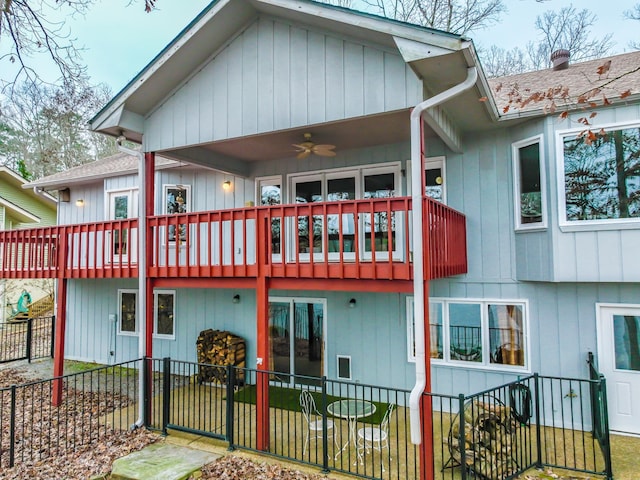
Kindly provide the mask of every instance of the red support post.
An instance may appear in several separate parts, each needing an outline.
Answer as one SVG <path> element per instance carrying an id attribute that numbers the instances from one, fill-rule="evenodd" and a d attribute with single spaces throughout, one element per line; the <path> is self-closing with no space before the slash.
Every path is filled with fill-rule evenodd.
<path id="1" fill-rule="evenodd" d="M 268 451 L 270 434 L 269 429 L 269 374 L 265 372 L 269 370 L 270 355 L 269 348 L 269 331 L 268 327 L 269 319 L 268 297 L 269 285 L 269 278 L 262 276 L 257 279 L 256 293 L 257 303 L 257 376 L 256 382 L 257 388 L 257 449 L 263 451 Z"/>
<path id="2" fill-rule="evenodd" d="M 58 407 L 62 402 L 63 384 L 63 380 L 59 379 L 64 373 L 64 348 L 66 324 L 67 278 L 58 278 L 57 283 L 57 298 L 55 328 L 54 359 L 54 368 L 53 373 L 55 378 L 53 382 L 52 401 L 52 405 Z"/>

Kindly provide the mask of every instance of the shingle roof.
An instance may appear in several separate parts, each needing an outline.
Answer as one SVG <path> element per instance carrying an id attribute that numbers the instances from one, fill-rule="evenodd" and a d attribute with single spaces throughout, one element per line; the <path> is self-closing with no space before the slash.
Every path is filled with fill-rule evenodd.
<path id="1" fill-rule="evenodd" d="M 640 95 L 640 50 L 610 57 L 572 64 L 565 70 L 548 69 L 489 79 L 489 83 L 494 95 L 497 106 L 501 114 L 509 114 L 530 113 L 551 107 L 551 100 L 533 101 L 517 107 L 520 102 L 538 92 L 545 94 L 555 88 L 554 100 L 557 107 L 581 107 L 576 103 L 581 95 L 590 95 L 589 100 L 601 105 L 604 94 L 609 101 L 621 100 L 621 94 L 628 91 L 628 99 Z M 599 67 L 609 64 L 609 70 L 602 74 L 598 74 Z"/>
<path id="2" fill-rule="evenodd" d="M 85 164 L 33 181 L 24 185 L 24 188 L 40 187 L 41 188 L 56 188 L 65 187 L 71 184 L 86 183 L 92 181 L 115 176 L 136 173 L 138 168 L 138 157 L 124 153 L 117 153 L 117 154 Z M 156 155 L 156 168 L 166 168 L 179 163 Z"/>

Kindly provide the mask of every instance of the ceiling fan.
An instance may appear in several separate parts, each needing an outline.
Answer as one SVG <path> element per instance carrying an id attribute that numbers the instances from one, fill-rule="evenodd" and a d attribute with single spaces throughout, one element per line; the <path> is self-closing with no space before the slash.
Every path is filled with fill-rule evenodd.
<path id="1" fill-rule="evenodd" d="M 298 159 L 303 159 L 307 157 L 313 153 L 314 154 L 319 156 L 332 157 L 336 156 L 336 153 L 332 150 L 335 149 L 335 145 L 325 144 L 316 144 L 311 141 L 312 133 L 304 133 L 304 139 L 305 141 L 299 144 L 292 144 L 297 150 L 298 153 L 297 156 Z"/>

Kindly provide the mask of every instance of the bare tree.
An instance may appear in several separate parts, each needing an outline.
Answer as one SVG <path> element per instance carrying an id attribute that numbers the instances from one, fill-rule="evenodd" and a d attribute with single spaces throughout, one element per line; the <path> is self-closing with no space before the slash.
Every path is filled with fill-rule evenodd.
<path id="1" fill-rule="evenodd" d="M 84 14 L 95 4 L 97 0 L 0 0 L 0 68 L 6 77 L 0 80 L 0 93 L 11 95 L 13 87 L 23 82 L 37 83 L 42 81 L 42 58 L 48 58 L 55 66 L 60 75 L 58 79 L 52 79 L 51 83 L 68 84 L 79 80 L 85 75 L 86 69 L 82 62 L 79 51 L 64 19 Z M 156 8 L 156 0 L 144 0 L 145 10 L 149 12 Z M 130 0 L 130 5 L 141 0 Z"/>
<path id="2" fill-rule="evenodd" d="M 537 17 L 535 27 L 542 39 L 536 43 L 530 42 L 527 47 L 531 69 L 542 69 L 550 67 L 550 54 L 559 49 L 566 49 L 570 51 L 572 61 L 582 61 L 599 58 L 607 55 L 613 47 L 612 34 L 608 34 L 600 39 L 592 38 L 590 29 L 597 22 L 597 15 L 586 9 L 579 11 L 573 6 L 563 8 L 559 11 L 548 11 Z"/>
<path id="3" fill-rule="evenodd" d="M 493 45 L 487 49 L 480 49 L 479 52 L 481 59 L 483 70 L 488 77 L 498 77 L 512 75 L 524 72 L 530 69 L 527 53 L 518 47 L 509 50 Z"/>
<path id="4" fill-rule="evenodd" d="M 638 3 L 633 6 L 633 8 L 624 12 L 624 16 L 628 19 L 638 21 L 640 21 L 640 3 Z M 634 41 L 629 44 L 631 48 L 640 49 L 640 41 Z"/>
<path id="5" fill-rule="evenodd" d="M 112 139 L 89 131 L 87 125 L 92 114 L 106 103 L 111 93 L 104 87 L 93 88 L 81 80 L 73 83 L 65 83 L 61 88 L 32 83 L 24 83 L 14 89 L 14 94 L 10 102 L 3 107 L 0 123 L 4 125 L 5 150 L 9 153 L 7 161 L 23 161 L 26 168 L 35 179 L 82 164 L 115 152 L 115 144 Z"/>
<path id="6" fill-rule="evenodd" d="M 390 18 L 413 23 L 462 35 L 475 30 L 487 27 L 499 21 L 500 17 L 506 10 L 503 0 L 364 0 L 364 3 L 373 8 L 377 14 Z"/>

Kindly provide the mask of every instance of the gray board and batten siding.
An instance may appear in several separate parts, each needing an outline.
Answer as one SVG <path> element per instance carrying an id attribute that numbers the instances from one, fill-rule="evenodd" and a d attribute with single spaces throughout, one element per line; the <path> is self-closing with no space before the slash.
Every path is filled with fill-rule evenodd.
<path id="1" fill-rule="evenodd" d="M 564 190 L 564 185 L 559 185 L 559 168 L 562 138 L 555 132 L 563 130 L 579 129 L 576 119 L 583 114 L 576 114 L 561 122 L 556 115 L 528 122 L 511 130 L 511 141 L 515 142 L 542 134 L 543 150 L 546 178 L 548 227 L 542 230 L 530 231 L 520 231 L 515 234 L 516 262 L 516 279 L 526 281 L 576 282 L 640 282 L 640 226 L 637 222 L 625 224 L 613 223 L 600 225 L 560 226 L 559 196 Z M 637 123 L 640 118 L 640 105 L 626 105 L 598 110 L 593 120 L 592 130 L 597 131 L 603 126 L 631 123 Z"/>
<path id="2" fill-rule="evenodd" d="M 145 119 L 144 151 L 156 151 L 305 126 L 410 108 L 422 100 L 423 84 L 397 51 L 386 47 L 349 40 L 328 32 L 286 23 L 281 20 L 262 16 L 239 33 L 182 85 L 167 98 Z"/>

